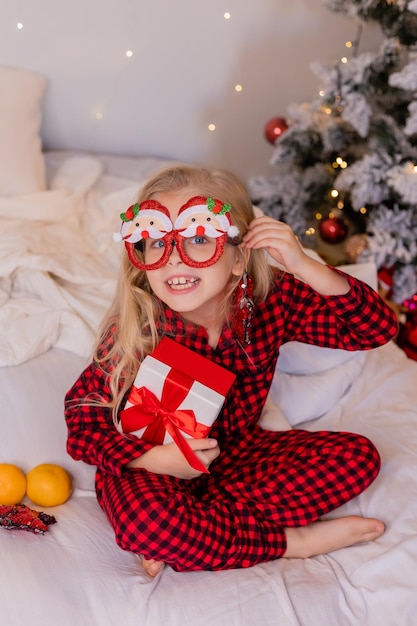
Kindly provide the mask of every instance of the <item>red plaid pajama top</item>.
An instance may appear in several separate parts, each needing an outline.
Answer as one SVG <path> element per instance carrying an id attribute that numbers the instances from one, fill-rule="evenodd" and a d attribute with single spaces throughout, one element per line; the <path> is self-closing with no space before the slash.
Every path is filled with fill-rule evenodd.
<path id="1" fill-rule="evenodd" d="M 263 431 L 257 424 L 272 381 L 280 345 L 291 340 L 347 350 L 370 349 L 385 343 L 395 335 L 397 327 L 395 314 L 370 287 L 348 276 L 350 290 L 347 295 L 322 297 L 290 274 L 278 275 L 267 299 L 256 308 L 251 329 L 251 344 L 242 348 L 226 326 L 215 349 L 209 347 L 205 330 L 188 323 L 178 314 L 167 308 L 162 332 L 235 373 L 236 379 L 210 435 L 218 439 L 222 454 L 210 465 L 210 472 L 192 480 L 183 480 L 138 469 L 124 469 L 127 463 L 149 449 L 152 445 L 131 435 L 123 435 L 114 426 L 110 409 L 76 402 L 94 393 L 109 398 L 107 377 L 93 361 L 85 370 L 66 396 L 67 448 L 72 457 L 97 466 L 96 487 L 98 500 L 114 529 L 116 540 L 121 548 L 163 561 L 178 571 L 203 569 L 210 570 L 245 567 L 281 557 L 286 551 L 285 527 L 299 526 L 311 523 L 361 493 L 376 477 L 380 464 L 379 455 L 371 442 L 361 435 L 297 430 L 278 432 Z"/>

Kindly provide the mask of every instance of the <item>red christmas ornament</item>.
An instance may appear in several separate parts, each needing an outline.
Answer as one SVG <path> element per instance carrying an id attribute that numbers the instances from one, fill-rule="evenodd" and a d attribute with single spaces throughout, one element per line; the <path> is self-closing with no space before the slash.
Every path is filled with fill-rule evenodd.
<path id="1" fill-rule="evenodd" d="M 408 334 L 408 340 L 412 347 L 416 348 L 417 350 L 417 326 L 410 326 Z"/>
<path id="2" fill-rule="evenodd" d="M 337 244 L 344 240 L 347 235 L 348 231 L 348 227 L 346 223 L 343 219 L 336 217 L 327 217 L 320 222 L 319 227 L 319 232 L 322 239 L 327 243 Z"/>
<path id="3" fill-rule="evenodd" d="M 398 335 L 397 342 L 400 348 L 402 348 L 409 358 L 417 361 L 417 312 L 413 312 L 412 314 L 407 316 L 408 318 L 405 324 L 400 324 L 399 334 Z"/>
<path id="4" fill-rule="evenodd" d="M 277 139 L 288 129 L 288 125 L 284 117 L 275 117 L 269 120 L 265 126 L 264 133 L 265 138 L 270 144 L 274 145 Z"/>
<path id="5" fill-rule="evenodd" d="M 417 314 L 417 293 L 412 296 L 412 297 L 405 300 L 402 304 L 403 307 L 408 311 L 412 313 Z"/>

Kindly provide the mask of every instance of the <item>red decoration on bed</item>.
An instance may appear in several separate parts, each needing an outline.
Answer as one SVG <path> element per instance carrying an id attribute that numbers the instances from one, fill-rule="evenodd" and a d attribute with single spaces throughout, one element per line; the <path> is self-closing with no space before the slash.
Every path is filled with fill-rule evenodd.
<path id="1" fill-rule="evenodd" d="M 39 534 L 43 534 L 49 530 L 48 526 L 57 522 L 54 517 L 43 512 L 36 511 L 22 504 L 17 505 L 0 505 L 0 525 L 7 529 L 12 530 L 12 529 L 23 530 Z"/>

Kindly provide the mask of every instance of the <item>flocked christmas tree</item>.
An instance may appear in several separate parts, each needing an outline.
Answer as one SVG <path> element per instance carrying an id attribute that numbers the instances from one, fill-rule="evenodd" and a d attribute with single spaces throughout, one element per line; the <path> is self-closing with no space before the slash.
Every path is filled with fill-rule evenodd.
<path id="1" fill-rule="evenodd" d="M 384 272 L 392 283 L 390 299 L 413 309 L 417 302 L 417 0 L 328 0 L 324 3 L 330 10 L 355 18 L 358 24 L 358 35 L 347 56 L 330 67 L 316 61 L 311 68 L 321 81 L 320 95 L 313 102 L 290 105 L 286 119 L 271 120 L 268 131 L 274 150 L 271 162 L 276 166 L 276 174 L 270 178 L 258 177 L 248 182 L 253 201 L 267 213 L 290 224 L 302 242 L 311 247 L 316 247 L 318 238 L 327 242 L 343 243 L 347 262 L 375 261 L 382 276 Z M 374 53 L 360 51 L 360 35 L 363 24 L 373 20 L 381 26 L 382 38 L 380 49 Z"/>

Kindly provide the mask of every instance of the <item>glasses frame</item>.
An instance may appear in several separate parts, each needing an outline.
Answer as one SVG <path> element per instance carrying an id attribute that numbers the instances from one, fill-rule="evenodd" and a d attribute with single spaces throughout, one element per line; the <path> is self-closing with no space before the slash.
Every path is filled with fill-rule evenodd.
<path id="1" fill-rule="evenodd" d="M 230 243 L 233 245 L 239 245 L 240 241 L 228 238 L 226 233 L 216 238 L 216 247 L 214 253 L 210 259 L 203 261 L 196 261 L 190 258 L 187 254 L 184 247 L 184 242 L 186 238 L 182 236 L 177 230 L 169 231 L 161 240 L 165 243 L 164 252 L 159 260 L 150 264 L 143 263 L 137 256 L 137 244 L 125 241 L 125 246 L 129 260 L 138 269 L 144 271 L 150 271 L 158 269 L 167 264 L 172 252 L 174 245 L 177 249 L 182 262 L 189 267 L 198 268 L 208 267 L 215 264 L 223 253 L 226 242 Z M 141 240 L 139 243 L 140 244 L 145 240 Z"/>

